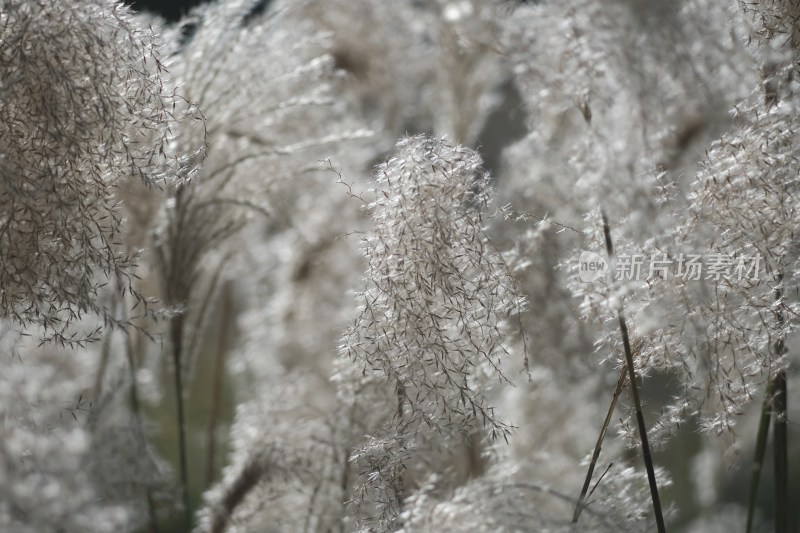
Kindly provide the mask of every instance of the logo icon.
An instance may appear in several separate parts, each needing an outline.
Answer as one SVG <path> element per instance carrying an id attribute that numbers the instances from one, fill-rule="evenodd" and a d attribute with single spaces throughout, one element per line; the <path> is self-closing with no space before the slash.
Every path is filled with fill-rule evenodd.
<path id="1" fill-rule="evenodd" d="M 595 252 L 587 251 L 583 251 L 579 258 L 579 263 L 578 276 L 581 281 L 588 283 L 593 281 L 605 275 L 609 270 L 609 268 L 607 260 Z"/>

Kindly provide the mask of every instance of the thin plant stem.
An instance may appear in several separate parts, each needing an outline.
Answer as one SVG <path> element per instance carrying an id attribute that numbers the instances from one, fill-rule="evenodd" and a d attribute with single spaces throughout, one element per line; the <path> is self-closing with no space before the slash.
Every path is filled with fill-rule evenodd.
<path id="1" fill-rule="evenodd" d="M 208 284 L 207 289 L 203 292 L 207 295 L 203 299 L 198 312 L 194 327 L 195 334 L 191 336 L 188 349 L 186 353 L 189 361 L 195 361 L 197 356 L 198 349 L 198 345 L 204 336 L 199 333 L 205 326 L 209 312 L 212 303 L 218 295 L 218 288 L 224 269 L 230 258 L 230 254 L 227 254 L 218 264 Z"/>
<path id="2" fill-rule="evenodd" d="M 785 369 L 780 369 L 774 378 L 773 385 L 772 409 L 775 421 L 773 428 L 774 478 L 774 533 L 789 533 L 788 467 L 787 408 L 787 390 Z M 775 342 L 775 357 L 780 358 L 786 351 L 784 337 L 782 333 Z M 775 299 L 778 304 L 782 304 L 782 290 L 781 285 L 784 275 L 780 272 L 776 276 L 777 286 L 775 292 Z M 784 326 L 784 317 L 779 306 L 775 312 L 775 318 L 781 330 Z"/>
<path id="3" fill-rule="evenodd" d="M 773 434 L 774 456 L 774 482 L 775 486 L 774 507 L 774 533 L 788 533 L 789 529 L 788 510 L 789 505 L 788 492 L 787 421 L 786 416 L 787 402 L 786 371 L 782 370 L 775 375 L 774 384 L 773 409 L 775 420 Z"/>
<path id="4" fill-rule="evenodd" d="M 621 334 L 622 338 L 631 394 L 636 414 L 636 419 L 640 437 L 642 449 L 656 521 L 658 533 L 665 533 L 666 530 L 658 490 L 653 462 L 649 445 L 646 428 L 637 385 L 632 351 L 625 317 L 621 302 L 617 314 Z M 602 215 L 607 252 L 609 257 L 613 257 L 613 248 L 608 220 L 604 211 Z"/>
<path id="5" fill-rule="evenodd" d="M 341 498 L 342 508 L 344 508 L 348 503 L 349 490 L 350 484 L 350 459 L 352 450 L 346 447 L 343 447 L 342 452 L 342 464 L 340 479 Z M 347 517 L 345 513 L 340 513 L 339 518 L 339 533 L 345 533 L 347 530 Z"/>
<path id="6" fill-rule="evenodd" d="M 746 533 L 751 533 L 754 519 L 757 492 L 766 451 L 769 428 L 771 416 L 771 405 L 773 390 L 773 381 L 770 379 L 767 384 L 761 412 L 756 442 L 749 493 L 747 522 L 746 527 Z"/>
<path id="7" fill-rule="evenodd" d="M 138 393 L 138 387 L 136 377 L 136 365 L 134 360 L 132 343 L 130 337 L 130 331 L 125 336 L 125 349 L 131 380 L 131 387 L 130 394 L 131 404 L 138 441 L 144 453 L 146 446 L 146 441 L 142 424 L 140 404 Z M 149 529 L 150 533 L 159 533 L 157 518 L 151 489 L 147 486 L 145 493 L 148 511 Z"/>
<path id="8" fill-rule="evenodd" d="M 188 485 L 188 465 L 186 441 L 185 413 L 184 409 L 182 369 L 182 354 L 183 316 L 182 312 L 171 319 L 171 331 L 172 351 L 174 370 L 174 378 L 178 425 L 180 474 L 182 489 L 182 497 L 184 520 L 184 525 L 189 531 L 191 524 L 191 513 L 189 508 Z"/>
<path id="9" fill-rule="evenodd" d="M 212 401 L 208 427 L 207 438 L 206 482 L 209 487 L 215 479 L 216 432 L 220 413 L 223 383 L 224 383 L 225 357 L 228 347 L 228 340 L 229 318 L 231 307 L 231 285 L 227 281 L 222 288 L 220 318 L 220 328 L 214 366 L 214 373 L 212 389 Z"/>
<path id="10" fill-rule="evenodd" d="M 111 356 L 111 339 L 115 329 L 114 327 L 108 327 L 101 346 L 100 363 L 95 380 L 93 392 L 94 398 L 99 399 L 102 393 L 103 383 L 107 370 L 109 361 Z M 119 314 L 120 308 L 119 296 L 117 292 L 113 292 L 111 307 L 115 316 Z M 115 285 L 115 289 L 118 289 L 118 281 Z"/>
<path id="11" fill-rule="evenodd" d="M 110 341 L 114 331 L 111 327 L 106 333 L 102 342 L 99 367 L 96 376 L 94 386 L 94 393 L 93 391 L 94 398 L 100 398 L 102 391 L 102 387 L 110 357 Z"/>
<path id="12" fill-rule="evenodd" d="M 405 464 L 401 464 L 395 467 L 399 470 L 395 487 L 396 492 L 395 496 L 397 500 L 398 509 L 397 513 L 399 516 L 403 509 L 405 498 L 405 477 L 404 473 L 405 469 Z M 402 385 L 398 384 L 396 390 L 398 404 L 396 417 L 398 427 L 402 426 L 405 410 L 405 391 Z"/>
<path id="13" fill-rule="evenodd" d="M 586 496 L 589 489 L 594 471 L 601 452 L 603 442 L 612 418 L 619 397 L 624 387 L 627 375 L 625 366 L 620 369 L 620 375 L 613 394 L 612 400 L 610 405 L 595 446 L 590 464 L 586 476 L 572 519 L 572 523 L 576 524 L 585 505 Z"/>
<path id="14" fill-rule="evenodd" d="M 622 335 L 625 354 L 629 377 L 630 388 L 635 408 L 638 427 L 642 446 L 643 456 L 647 472 L 650 489 L 656 520 L 657 528 L 660 533 L 665 533 L 665 526 L 655 474 L 654 467 L 649 445 L 643 413 L 637 387 L 632 352 L 629 339 L 627 325 L 621 308 L 618 312 L 618 319 Z"/>
<path id="15" fill-rule="evenodd" d="M 147 453 L 147 443 L 142 421 L 141 405 L 139 397 L 138 386 L 136 375 L 137 366 L 134 355 L 134 348 L 131 336 L 132 331 L 123 331 L 124 335 L 124 350 L 127 361 L 130 378 L 130 402 L 137 443 L 142 453 Z M 146 485 L 145 490 L 145 495 L 148 513 L 148 529 L 150 533 L 159 533 L 159 529 L 152 491 L 150 487 Z"/>

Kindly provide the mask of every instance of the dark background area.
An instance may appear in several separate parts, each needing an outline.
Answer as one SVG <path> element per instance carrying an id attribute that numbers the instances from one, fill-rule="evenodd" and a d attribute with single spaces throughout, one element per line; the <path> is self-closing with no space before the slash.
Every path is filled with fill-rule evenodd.
<path id="1" fill-rule="evenodd" d="M 149 11 L 159 14 L 169 21 L 173 22 L 178 20 L 184 15 L 189 12 L 191 8 L 209 0 L 125 0 L 127 4 L 137 11 Z"/>
<path id="2" fill-rule="evenodd" d="M 171 22 L 176 22 L 184 15 L 190 11 L 192 7 L 211 0 L 123 0 L 137 11 L 148 11 L 160 14 L 164 18 Z M 537 3 L 539 0 L 519 0 L 520 3 Z"/>

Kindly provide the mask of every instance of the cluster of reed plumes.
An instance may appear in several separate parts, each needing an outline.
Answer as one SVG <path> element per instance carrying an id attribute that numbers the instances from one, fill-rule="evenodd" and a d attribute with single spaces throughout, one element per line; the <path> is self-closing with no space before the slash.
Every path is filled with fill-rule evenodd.
<path id="1" fill-rule="evenodd" d="M 222 531 L 703 531 L 765 528 L 789 532 L 798 518 L 789 507 L 794 333 L 798 314 L 798 81 L 797 5 L 787 2 L 569 0 L 565 2 L 318 0 L 220 0 L 200 6 L 175 24 L 129 10 L 116 0 L 0 0 L 0 444 L 0 529 L 16 532 Z M 582 252 L 607 265 L 608 272 L 582 278 Z M 695 277 L 685 275 L 687 257 L 709 270 Z M 764 472 L 772 427 L 772 473 Z"/>

